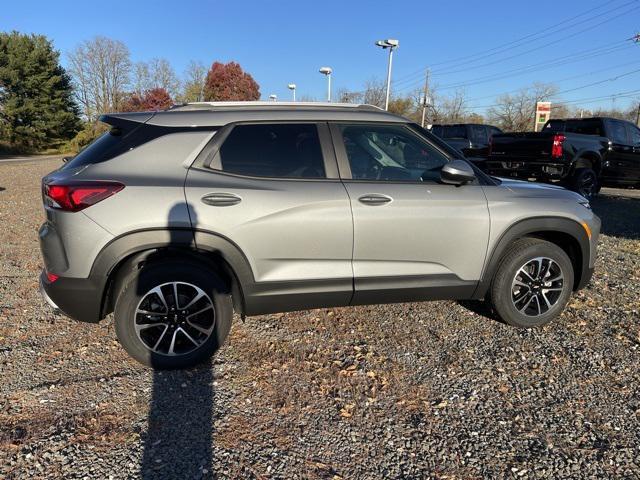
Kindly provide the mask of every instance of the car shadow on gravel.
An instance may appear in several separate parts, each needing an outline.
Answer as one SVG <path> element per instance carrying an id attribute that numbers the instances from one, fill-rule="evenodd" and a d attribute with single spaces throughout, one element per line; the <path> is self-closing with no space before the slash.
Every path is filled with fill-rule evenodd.
<path id="1" fill-rule="evenodd" d="M 212 476 L 212 414 L 214 402 L 212 358 L 193 369 L 187 370 L 161 370 L 157 365 L 153 373 L 153 388 L 149 407 L 147 432 L 143 437 L 143 453 L 141 464 L 140 477 L 144 480 L 154 480 L 160 478 L 193 479 Z M 168 226 L 180 226 L 184 220 L 184 205 L 178 204 L 171 208 L 168 217 Z M 180 229 L 171 229 L 170 245 L 184 246 L 184 238 Z M 194 216 L 191 220 L 196 225 L 197 220 Z M 145 290 L 138 285 L 136 290 Z"/>
<path id="2" fill-rule="evenodd" d="M 610 236 L 631 239 L 640 239 L 640 199 L 636 198 L 601 194 L 590 201 L 593 210 L 600 218 L 602 222 L 601 233 Z"/>
<path id="3" fill-rule="evenodd" d="M 143 438 L 144 449 L 141 464 L 140 477 L 145 480 L 164 478 L 178 478 L 191 479 L 211 476 L 212 469 L 212 413 L 214 402 L 212 363 L 210 360 L 194 370 L 155 371 L 153 375 L 153 388 L 148 419 L 148 429 Z"/>

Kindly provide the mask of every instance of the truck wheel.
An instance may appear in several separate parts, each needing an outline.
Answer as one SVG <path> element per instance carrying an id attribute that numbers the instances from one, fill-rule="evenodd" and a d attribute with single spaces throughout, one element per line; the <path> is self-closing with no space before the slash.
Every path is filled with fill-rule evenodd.
<path id="1" fill-rule="evenodd" d="M 586 198 L 590 198 L 596 195 L 600 191 L 599 182 L 595 171 L 590 168 L 577 168 L 574 172 L 570 182 L 570 189 L 580 194 Z"/>
<path id="2" fill-rule="evenodd" d="M 570 298 L 574 280 L 574 273 L 571 261 L 565 252 L 558 246 L 550 242 L 534 238 L 524 238 L 514 242 L 502 259 L 492 282 L 490 290 L 490 302 L 501 319 L 508 324 L 520 328 L 528 328 L 542 326 L 560 315 Z"/>
<path id="3" fill-rule="evenodd" d="M 121 344 L 130 355 L 143 364 L 159 369 L 174 369 L 191 367 L 207 359 L 222 346 L 230 330 L 232 315 L 231 298 L 224 283 L 215 273 L 193 262 L 172 259 L 144 266 L 137 274 L 133 275 L 119 293 L 116 302 L 114 312 L 116 334 Z"/>

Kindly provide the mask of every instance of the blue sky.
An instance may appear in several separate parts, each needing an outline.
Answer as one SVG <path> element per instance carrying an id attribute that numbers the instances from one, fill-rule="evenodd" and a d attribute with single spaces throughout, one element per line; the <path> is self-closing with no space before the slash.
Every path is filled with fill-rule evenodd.
<path id="1" fill-rule="evenodd" d="M 129 47 L 133 61 L 166 57 L 180 75 L 191 58 L 209 65 L 215 60 L 239 62 L 260 84 L 263 98 L 275 92 L 281 100 L 289 98 L 288 83 L 298 84 L 298 96 L 310 95 L 323 100 L 326 86 L 325 79 L 317 70 L 322 65 L 332 66 L 334 87 L 361 90 L 366 79 L 385 77 L 387 54 L 373 45 L 376 39 L 398 38 L 401 46 L 394 55 L 394 90 L 405 92 L 422 85 L 424 68 L 431 65 L 433 82 L 443 95 L 464 89 L 471 106 L 480 112 L 494 101 L 495 95 L 529 85 L 535 81 L 556 82 L 565 100 L 587 99 L 640 90 L 640 45 L 625 40 L 640 31 L 640 0 L 570 0 L 433 2 L 402 0 L 387 2 L 351 0 L 333 1 L 146 1 L 3 1 L 0 29 L 44 34 L 51 38 L 65 61 L 65 53 L 82 41 L 101 34 L 122 41 Z M 582 101 L 581 105 L 606 107 L 628 105 L 633 99 L 621 97 L 615 100 Z"/>

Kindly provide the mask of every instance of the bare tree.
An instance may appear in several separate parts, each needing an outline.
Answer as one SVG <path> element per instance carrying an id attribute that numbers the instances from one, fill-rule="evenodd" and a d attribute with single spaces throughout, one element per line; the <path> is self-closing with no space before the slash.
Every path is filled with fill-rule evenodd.
<path id="1" fill-rule="evenodd" d="M 132 82 L 133 92 L 138 95 L 141 96 L 147 91 L 153 88 L 149 64 L 145 62 L 137 62 L 133 67 L 133 80 Z"/>
<path id="2" fill-rule="evenodd" d="M 185 102 L 191 102 L 202 101 L 204 97 L 204 91 L 207 73 L 207 69 L 203 63 L 194 61 L 190 61 L 185 71 L 182 93 L 179 97 L 180 101 Z"/>
<path id="3" fill-rule="evenodd" d="M 72 76 L 78 102 L 81 106 L 87 119 L 94 120 L 102 113 L 118 110 L 125 98 L 125 92 L 129 84 L 131 65 L 129 50 L 122 42 L 104 37 L 98 36 L 91 40 L 83 42 L 68 54 L 70 67 L 69 71 Z"/>
<path id="4" fill-rule="evenodd" d="M 365 83 L 365 89 L 362 93 L 363 103 L 377 106 L 384 109 L 386 97 L 386 86 L 384 82 L 378 79 L 372 78 Z"/>
<path id="5" fill-rule="evenodd" d="M 175 99 L 179 94 L 180 82 L 174 70 L 168 61 L 163 58 L 154 58 L 147 62 L 137 62 L 133 67 L 133 80 L 132 82 L 133 92 L 140 96 L 153 89 L 163 89 L 169 93 Z"/>
<path id="6" fill-rule="evenodd" d="M 174 70 L 169 61 L 163 58 L 152 58 L 149 63 L 149 69 L 151 81 L 151 88 L 161 88 L 165 90 L 174 98 L 179 94 L 180 82 Z"/>
<path id="7" fill-rule="evenodd" d="M 361 103 L 363 98 L 363 92 L 352 92 L 345 88 L 341 88 L 336 92 L 335 97 L 339 103 Z"/>
<path id="8" fill-rule="evenodd" d="M 557 86 L 550 84 L 537 83 L 532 86 L 524 89 L 513 95 L 507 94 L 500 96 L 496 106 L 489 109 L 487 113 L 490 121 L 501 128 L 506 131 L 524 131 L 531 130 L 533 126 L 536 107 L 536 103 L 540 101 L 548 101 L 557 91 Z"/>

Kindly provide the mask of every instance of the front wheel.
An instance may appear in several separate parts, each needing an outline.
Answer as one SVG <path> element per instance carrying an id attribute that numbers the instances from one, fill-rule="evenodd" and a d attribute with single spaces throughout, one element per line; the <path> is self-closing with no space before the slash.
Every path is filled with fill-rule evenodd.
<path id="1" fill-rule="evenodd" d="M 229 332 L 232 318 L 232 302 L 224 284 L 214 272 L 188 261 L 167 260 L 145 266 L 130 278 L 117 297 L 114 313 L 116 334 L 121 344 L 132 357 L 145 365 L 160 369 L 171 369 L 191 367 L 207 359 L 222 346 Z"/>
<path id="2" fill-rule="evenodd" d="M 558 246 L 550 242 L 534 238 L 516 240 L 502 259 L 492 282 L 490 293 L 490 299 L 493 307 L 503 321 L 513 326 L 527 328 L 542 326 L 559 316 L 570 298 L 574 280 L 574 273 L 571 261 L 565 252 Z"/>

